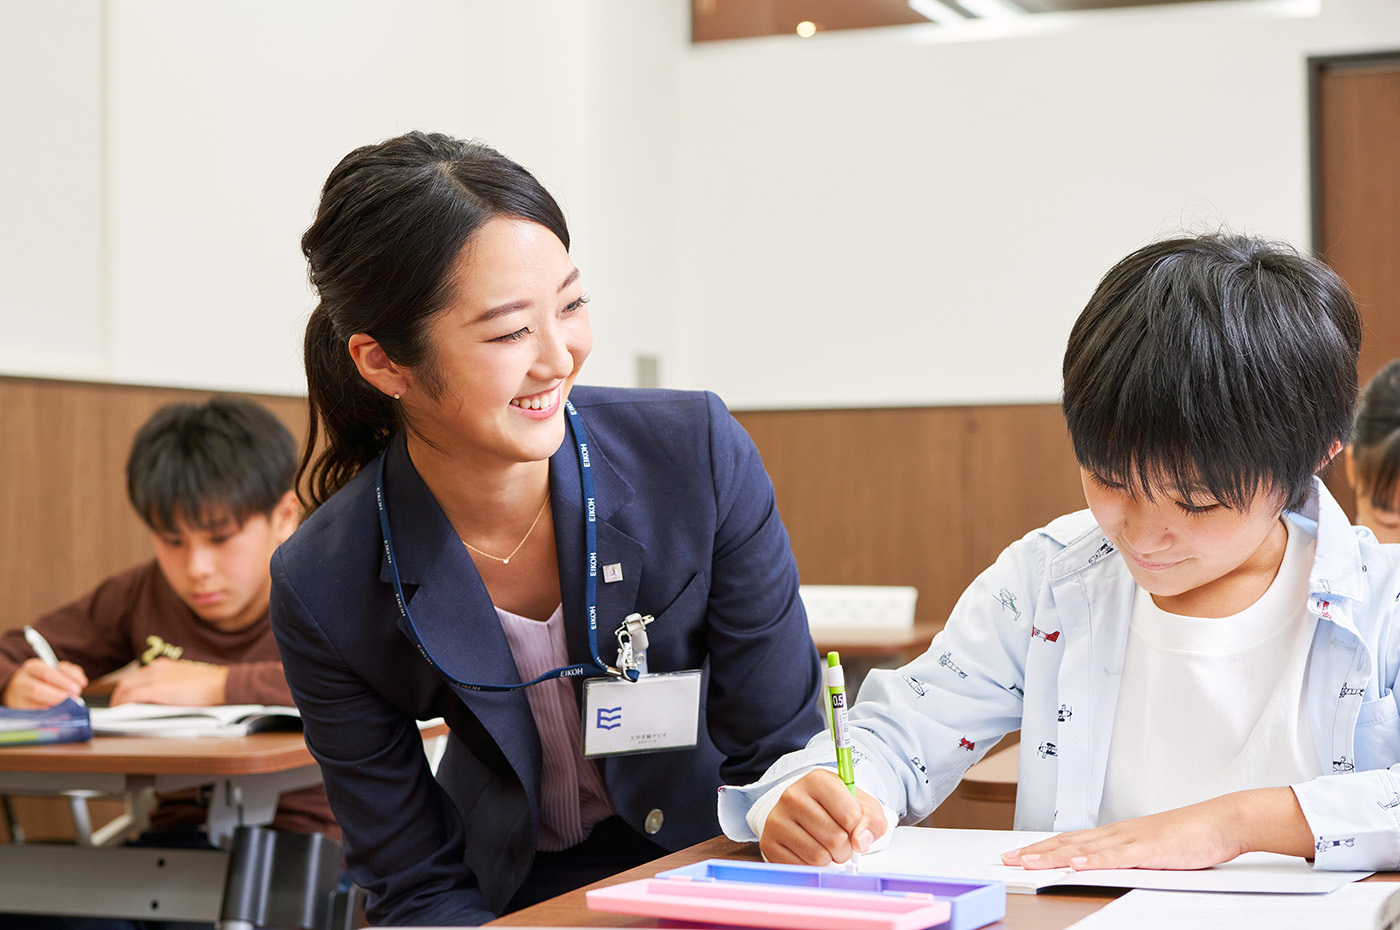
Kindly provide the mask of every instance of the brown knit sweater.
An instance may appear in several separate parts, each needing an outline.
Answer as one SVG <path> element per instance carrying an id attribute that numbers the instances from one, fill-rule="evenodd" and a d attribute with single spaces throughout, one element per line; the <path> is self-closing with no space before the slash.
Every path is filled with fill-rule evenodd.
<path id="1" fill-rule="evenodd" d="M 136 661 L 144 665 L 160 657 L 228 666 L 226 703 L 291 705 L 292 701 L 266 610 L 257 621 L 236 632 L 222 632 L 205 623 L 177 596 L 153 560 L 108 578 L 89 594 L 38 619 L 32 624 L 49 642 L 60 659 L 79 665 L 91 680 Z M 317 786 L 283 794 L 272 827 L 299 832 L 322 832 L 339 841 L 340 831 L 334 820 L 323 787 Z M 158 829 L 203 823 L 206 815 L 195 791 L 162 795 L 151 826 Z M 18 628 L 0 635 L 0 690 L 6 685 L 20 664 L 35 656 Z"/>

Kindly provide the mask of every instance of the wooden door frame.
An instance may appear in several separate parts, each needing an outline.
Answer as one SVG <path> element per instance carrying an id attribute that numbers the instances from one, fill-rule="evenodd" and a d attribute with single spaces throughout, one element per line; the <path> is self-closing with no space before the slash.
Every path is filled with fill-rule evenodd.
<path id="1" fill-rule="evenodd" d="M 1400 69 L 1400 48 L 1359 53 L 1313 56 L 1307 58 L 1309 113 L 1309 153 L 1311 228 L 1311 244 L 1314 253 L 1320 257 L 1324 254 L 1322 222 L 1324 194 L 1322 178 L 1321 85 L 1325 71 L 1337 68 L 1363 67 L 1372 64 L 1394 64 Z"/>

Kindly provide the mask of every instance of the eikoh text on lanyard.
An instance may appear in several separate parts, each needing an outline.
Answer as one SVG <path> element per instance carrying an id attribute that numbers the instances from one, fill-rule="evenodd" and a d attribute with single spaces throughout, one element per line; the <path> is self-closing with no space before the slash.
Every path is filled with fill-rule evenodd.
<path id="1" fill-rule="evenodd" d="M 597 555 L 596 532 L 596 505 L 586 435 L 582 424 L 571 402 L 566 400 L 565 409 L 569 417 L 578 449 L 585 514 L 585 545 L 587 557 L 585 579 L 585 603 L 591 664 L 583 663 L 557 668 L 543 674 L 530 681 L 516 684 L 481 684 L 462 681 L 449 674 L 434 661 L 423 642 L 410 613 L 403 590 L 394 554 L 384 489 L 384 463 L 388 450 L 381 454 L 377 467 L 376 498 L 385 556 L 390 567 L 397 606 L 406 622 L 415 644 L 425 659 L 454 685 L 468 690 L 498 692 L 515 690 L 554 678 L 583 676 L 600 672 L 608 676 L 635 682 L 639 676 L 635 667 L 619 669 L 606 665 L 599 656 L 596 625 Z"/>

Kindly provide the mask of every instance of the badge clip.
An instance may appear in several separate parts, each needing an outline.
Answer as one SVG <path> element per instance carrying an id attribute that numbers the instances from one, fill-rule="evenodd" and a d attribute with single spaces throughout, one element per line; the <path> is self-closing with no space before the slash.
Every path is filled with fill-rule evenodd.
<path id="1" fill-rule="evenodd" d="M 616 635 L 619 645 L 617 664 L 618 668 L 627 671 L 636 671 L 640 674 L 646 674 L 646 652 L 649 642 L 646 627 L 654 621 L 654 616 L 632 613 L 627 616 L 617 630 Z"/>

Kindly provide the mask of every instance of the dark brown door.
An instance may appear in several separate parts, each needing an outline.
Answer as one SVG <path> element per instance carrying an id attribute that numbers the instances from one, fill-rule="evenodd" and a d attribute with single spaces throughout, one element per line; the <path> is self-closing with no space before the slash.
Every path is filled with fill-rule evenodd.
<path id="1" fill-rule="evenodd" d="M 1313 212 L 1313 247 L 1348 283 L 1357 297 L 1365 329 L 1358 374 L 1363 384 L 1387 361 L 1400 355 L 1400 51 L 1385 53 L 1311 59 Z M 1352 494 L 1339 467 L 1328 474 L 1329 485 L 1348 512 L 1352 512 Z"/>

